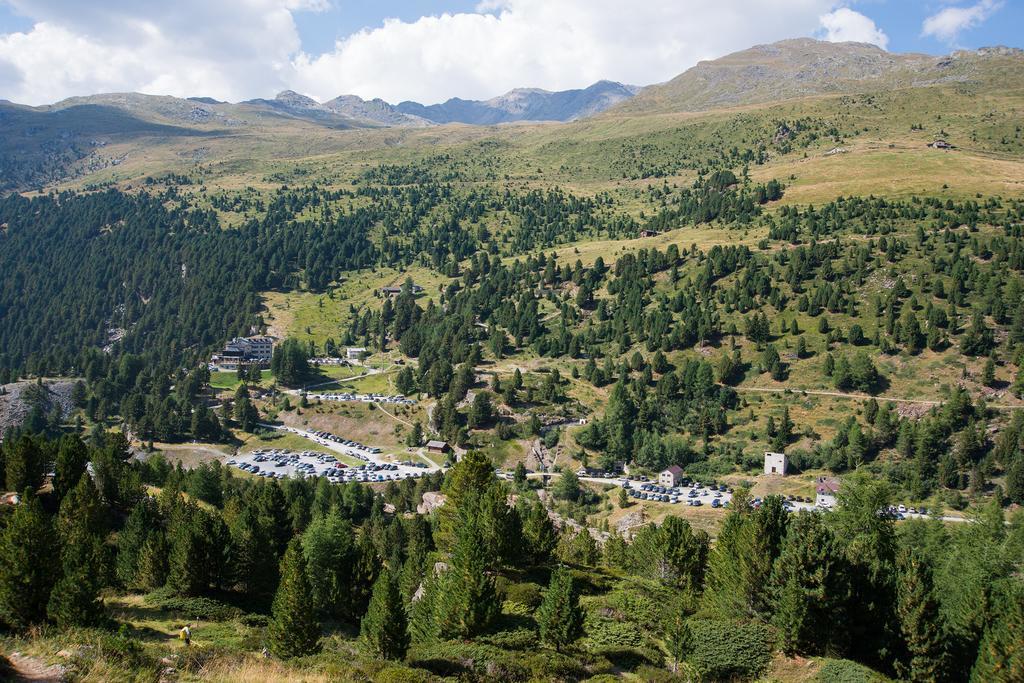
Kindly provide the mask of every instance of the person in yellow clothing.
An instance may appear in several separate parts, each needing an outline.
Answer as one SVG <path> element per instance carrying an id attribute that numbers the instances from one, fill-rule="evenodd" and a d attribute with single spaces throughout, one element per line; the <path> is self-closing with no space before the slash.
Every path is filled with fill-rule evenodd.
<path id="1" fill-rule="evenodd" d="M 179 639 L 182 640 L 185 646 L 189 646 L 191 643 L 191 630 L 190 626 L 186 624 L 187 625 L 183 626 L 179 632 Z"/>

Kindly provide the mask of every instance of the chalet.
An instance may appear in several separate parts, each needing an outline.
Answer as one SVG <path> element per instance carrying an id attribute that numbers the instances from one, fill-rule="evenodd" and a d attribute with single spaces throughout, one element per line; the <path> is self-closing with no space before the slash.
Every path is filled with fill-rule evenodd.
<path id="1" fill-rule="evenodd" d="M 946 149 L 944 150 L 954 149 L 954 146 L 946 141 L 941 139 L 938 139 L 928 145 L 930 148 L 939 149 Z"/>
<path id="2" fill-rule="evenodd" d="M 446 454 L 451 451 L 451 447 L 446 442 L 438 440 L 431 440 L 426 443 L 427 452 L 439 454 Z"/>
<path id="3" fill-rule="evenodd" d="M 642 229 L 639 234 L 641 238 L 653 237 L 660 234 L 658 231 L 649 229 Z"/>
<path id="4" fill-rule="evenodd" d="M 347 347 L 346 350 L 346 358 L 349 360 L 360 360 L 366 352 L 366 347 Z"/>
<path id="5" fill-rule="evenodd" d="M 659 485 L 671 488 L 677 486 L 682 479 L 684 475 L 682 468 L 676 465 L 671 465 L 660 473 L 658 479 Z"/>
<path id="6" fill-rule="evenodd" d="M 824 508 L 833 508 L 836 504 L 837 500 L 836 495 L 840 487 L 840 482 L 832 478 L 820 477 L 817 482 L 816 489 L 816 497 L 815 502 L 816 506 Z"/>
<path id="7" fill-rule="evenodd" d="M 785 475 L 787 467 L 787 460 L 784 453 L 768 452 L 764 452 L 764 474 L 769 475 Z"/>

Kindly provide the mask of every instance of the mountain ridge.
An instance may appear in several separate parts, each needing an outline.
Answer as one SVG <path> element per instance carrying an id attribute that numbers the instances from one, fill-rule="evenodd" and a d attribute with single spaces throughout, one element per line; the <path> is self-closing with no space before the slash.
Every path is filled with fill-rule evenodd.
<path id="1" fill-rule="evenodd" d="M 969 81 L 978 76 L 977 62 L 1003 59 L 1014 61 L 1024 68 L 1024 50 L 1000 46 L 955 51 L 947 55 L 935 56 L 917 53 L 894 53 L 867 43 L 822 41 L 809 38 L 796 38 L 755 46 L 712 60 L 704 60 L 664 83 L 648 86 L 630 100 L 611 108 L 611 112 L 625 114 L 706 111 L 818 95 L 847 94 L 940 84 L 944 82 Z"/>

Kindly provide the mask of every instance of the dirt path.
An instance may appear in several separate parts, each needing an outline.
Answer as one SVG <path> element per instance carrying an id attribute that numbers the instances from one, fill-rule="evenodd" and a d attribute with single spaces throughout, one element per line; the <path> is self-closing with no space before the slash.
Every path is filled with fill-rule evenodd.
<path id="1" fill-rule="evenodd" d="M 746 392 L 813 395 L 826 396 L 858 400 L 867 400 L 873 398 L 877 401 L 882 402 L 902 403 L 935 406 L 941 405 L 943 401 L 902 398 L 883 396 L 873 396 L 866 394 L 836 392 L 832 391 L 795 389 L 750 387 L 733 387 L 738 392 Z M 1024 405 L 1009 405 L 987 404 L 988 408 L 1000 410 L 1024 410 Z"/>
<path id="2" fill-rule="evenodd" d="M 414 427 L 413 423 L 410 422 L 391 413 L 384 409 L 380 403 L 376 404 L 378 410 L 388 416 L 410 427 Z"/>
<path id="3" fill-rule="evenodd" d="M 40 659 L 23 655 L 17 651 L 8 656 L 8 660 L 14 669 L 15 681 L 51 683 L 59 683 L 66 680 L 64 667 L 58 664 L 54 665 L 48 665 Z"/>

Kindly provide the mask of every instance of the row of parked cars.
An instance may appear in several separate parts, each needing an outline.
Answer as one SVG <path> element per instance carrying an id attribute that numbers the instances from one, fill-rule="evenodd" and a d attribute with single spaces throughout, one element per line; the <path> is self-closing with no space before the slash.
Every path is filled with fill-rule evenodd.
<path id="1" fill-rule="evenodd" d="M 402 405 L 413 405 L 417 402 L 402 395 L 362 394 L 346 393 L 325 393 L 307 394 L 307 398 L 318 399 L 330 401 L 362 402 L 367 403 L 382 403 Z"/>
<path id="2" fill-rule="evenodd" d="M 390 481 L 421 477 L 424 473 L 418 472 L 400 472 L 398 466 L 394 464 L 376 464 L 369 463 L 344 469 L 337 467 L 326 475 L 328 480 L 333 483 L 350 482 L 361 482 L 366 483 Z"/>
<path id="3" fill-rule="evenodd" d="M 376 447 L 370 447 L 352 440 L 346 439 L 326 431 L 316 431 L 311 433 L 316 437 L 323 440 L 333 442 L 360 451 L 371 454 L 377 454 L 381 453 L 381 449 Z M 357 453 L 353 453 L 353 456 L 364 460 L 368 459 L 364 455 Z"/>
<path id="4" fill-rule="evenodd" d="M 676 492 L 660 493 L 654 490 L 649 491 L 634 489 L 630 489 L 629 495 L 634 498 L 641 500 L 678 504 L 685 501 L 687 505 L 698 507 L 704 504 L 701 499 L 700 494 L 692 490 L 688 494 L 684 496 Z M 722 492 L 715 492 L 715 496 L 711 501 L 710 506 L 716 508 L 729 506 L 729 500 L 722 500 Z"/>
<path id="5" fill-rule="evenodd" d="M 258 476 L 268 478 L 283 479 L 287 478 L 287 474 L 283 472 L 274 472 L 268 469 L 264 470 L 257 465 L 250 463 L 238 463 L 233 460 L 229 460 L 227 464 L 235 466 L 242 470 Z"/>
<path id="6" fill-rule="evenodd" d="M 900 520 L 905 519 L 905 515 L 909 514 L 914 515 L 928 515 L 928 510 L 924 507 L 919 508 L 915 507 L 908 507 L 902 504 L 894 506 L 889 506 L 883 513 L 894 519 Z"/>

